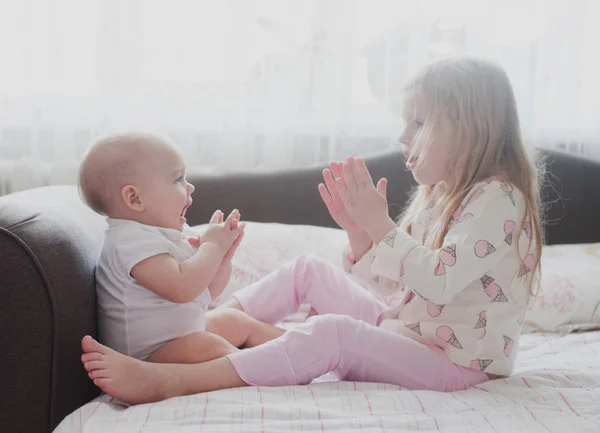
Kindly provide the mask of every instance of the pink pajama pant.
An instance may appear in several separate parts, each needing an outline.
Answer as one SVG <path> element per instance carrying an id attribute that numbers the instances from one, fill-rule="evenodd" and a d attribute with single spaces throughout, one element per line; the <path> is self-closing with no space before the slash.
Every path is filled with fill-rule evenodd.
<path id="1" fill-rule="evenodd" d="M 238 292 L 235 296 L 247 314 L 266 323 L 274 323 L 296 312 L 302 304 L 310 304 L 319 314 L 290 330 L 282 336 L 261 346 L 243 350 L 227 356 L 241 378 L 250 385 L 267 386 L 304 385 L 329 372 L 335 373 L 341 380 L 387 383 L 414 390 L 418 389 L 441 391 L 463 390 L 487 380 L 486 374 L 452 363 L 441 349 L 422 344 L 411 339 L 376 326 L 376 321 L 386 306 L 346 274 L 343 269 L 332 265 L 319 258 L 305 255 L 285 265 L 256 283 Z"/>

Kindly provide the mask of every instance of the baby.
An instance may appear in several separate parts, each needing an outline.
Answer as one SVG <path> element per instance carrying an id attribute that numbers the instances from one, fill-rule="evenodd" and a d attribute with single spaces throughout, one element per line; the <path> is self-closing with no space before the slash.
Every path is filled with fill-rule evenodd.
<path id="1" fill-rule="evenodd" d="M 205 233 L 200 236 L 194 235 L 186 224 L 185 214 L 192 201 L 194 186 L 187 182 L 185 162 L 174 144 L 159 136 L 132 133 L 111 136 L 94 143 L 80 166 L 79 187 L 83 200 L 93 210 L 107 217 L 108 226 L 96 269 L 99 333 L 100 340 L 121 353 L 143 360 L 166 363 L 198 363 L 237 351 L 241 347 L 252 347 L 282 335 L 283 330 L 258 321 L 238 310 L 224 307 L 208 312 L 209 301 L 222 293 L 231 276 L 231 260 L 243 237 L 245 225 L 239 222 L 241 214 L 235 209 L 225 220 L 222 211 L 215 212 Z"/>

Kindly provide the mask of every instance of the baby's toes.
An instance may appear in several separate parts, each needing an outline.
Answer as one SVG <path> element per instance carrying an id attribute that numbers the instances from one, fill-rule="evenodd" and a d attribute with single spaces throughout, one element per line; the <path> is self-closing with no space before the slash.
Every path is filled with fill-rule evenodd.
<path id="1" fill-rule="evenodd" d="M 84 363 L 84 366 L 87 371 L 98 370 L 103 370 L 107 368 L 107 364 L 103 361 L 88 361 Z"/>
<path id="2" fill-rule="evenodd" d="M 90 353 L 84 353 L 81 357 L 82 364 L 90 361 L 98 361 L 103 360 L 104 357 L 105 356 L 97 352 L 88 352 Z"/>
<path id="3" fill-rule="evenodd" d="M 88 376 L 93 380 L 101 378 L 105 378 L 109 377 L 108 370 L 104 369 L 97 369 L 95 370 L 88 371 Z"/>

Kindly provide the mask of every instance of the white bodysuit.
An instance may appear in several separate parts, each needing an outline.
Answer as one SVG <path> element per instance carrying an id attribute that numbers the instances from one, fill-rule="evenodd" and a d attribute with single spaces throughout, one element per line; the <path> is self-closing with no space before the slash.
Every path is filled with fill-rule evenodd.
<path id="1" fill-rule="evenodd" d="M 107 218 L 108 225 L 96 270 L 96 280 L 98 307 L 99 337 L 101 342 L 122 353 L 144 361 L 155 351 L 168 342 L 197 331 L 205 331 L 205 315 L 211 300 L 209 290 L 205 289 L 194 301 L 180 304 L 171 302 L 155 294 L 139 284 L 131 275 L 132 268 L 143 260 L 159 254 L 169 254 L 179 263 L 191 257 L 196 252 L 196 248 L 192 247 L 183 233 L 176 230 L 145 225 L 134 221 Z"/>

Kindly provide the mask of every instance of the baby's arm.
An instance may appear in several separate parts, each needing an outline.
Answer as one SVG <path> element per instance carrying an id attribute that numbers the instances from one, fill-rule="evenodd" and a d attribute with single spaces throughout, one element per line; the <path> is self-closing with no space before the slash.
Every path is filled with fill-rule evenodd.
<path id="1" fill-rule="evenodd" d="M 236 251 L 244 236 L 244 232 L 241 232 L 238 236 L 229 250 L 223 258 L 220 266 L 213 279 L 208 286 L 212 299 L 217 298 L 223 291 L 229 282 L 232 272 L 232 266 L 231 261 Z"/>
<path id="2" fill-rule="evenodd" d="M 212 223 L 203 236 L 204 241 L 200 244 L 195 254 L 190 258 L 178 264 L 169 254 L 161 254 L 150 257 L 136 264 L 131 271 L 131 275 L 142 285 L 154 293 L 174 303 L 188 303 L 200 295 L 214 279 L 223 261 L 224 257 L 228 255 L 235 241 L 245 228 L 244 224 L 237 225 L 236 215 L 232 213 L 224 223 Z"/>
<path id="3" fill-rule="evenodd" d="M 234 241 L 232 245 L 222 259 L 221 264 L 213 279 L 208 286 L 212 299 L 218 298 L 229 282 L 232 274 L 232 268 L 231 261 L 244 235 L 243 230 Z M 231 225 L 232 229 L 236 229 L 241 216 L 240 212 L 236 209 L 234 209 L 228 218 L 232 218 Z M 213 215 L 210 222 L 220 224 L 223 220 L 223 213 L 218 209 Z"/>
<path id="4" fill-rule="evenodd" d="M 211 242 L 207 242 L 202 244 L 191 258 L 179 264 L 169 254 L 160 254 L 144 260 L 134 266 L 131 271 L 131 275 L 144 287 L 166 300 L 176 303 L 188 303 L 200 295 L 213 280 L 220 266 L 226 251 L 221 245 Z"/>
<path id="5" fill-rule="evenodd" d="M 227 264 L 223 264 L 217 271 L 213 280 L 209 283 L 208 288 L 212 299 L 216 299 L 223 292 L 230 280 L 232 272 L 232 267 L 231 262 Z"/>

